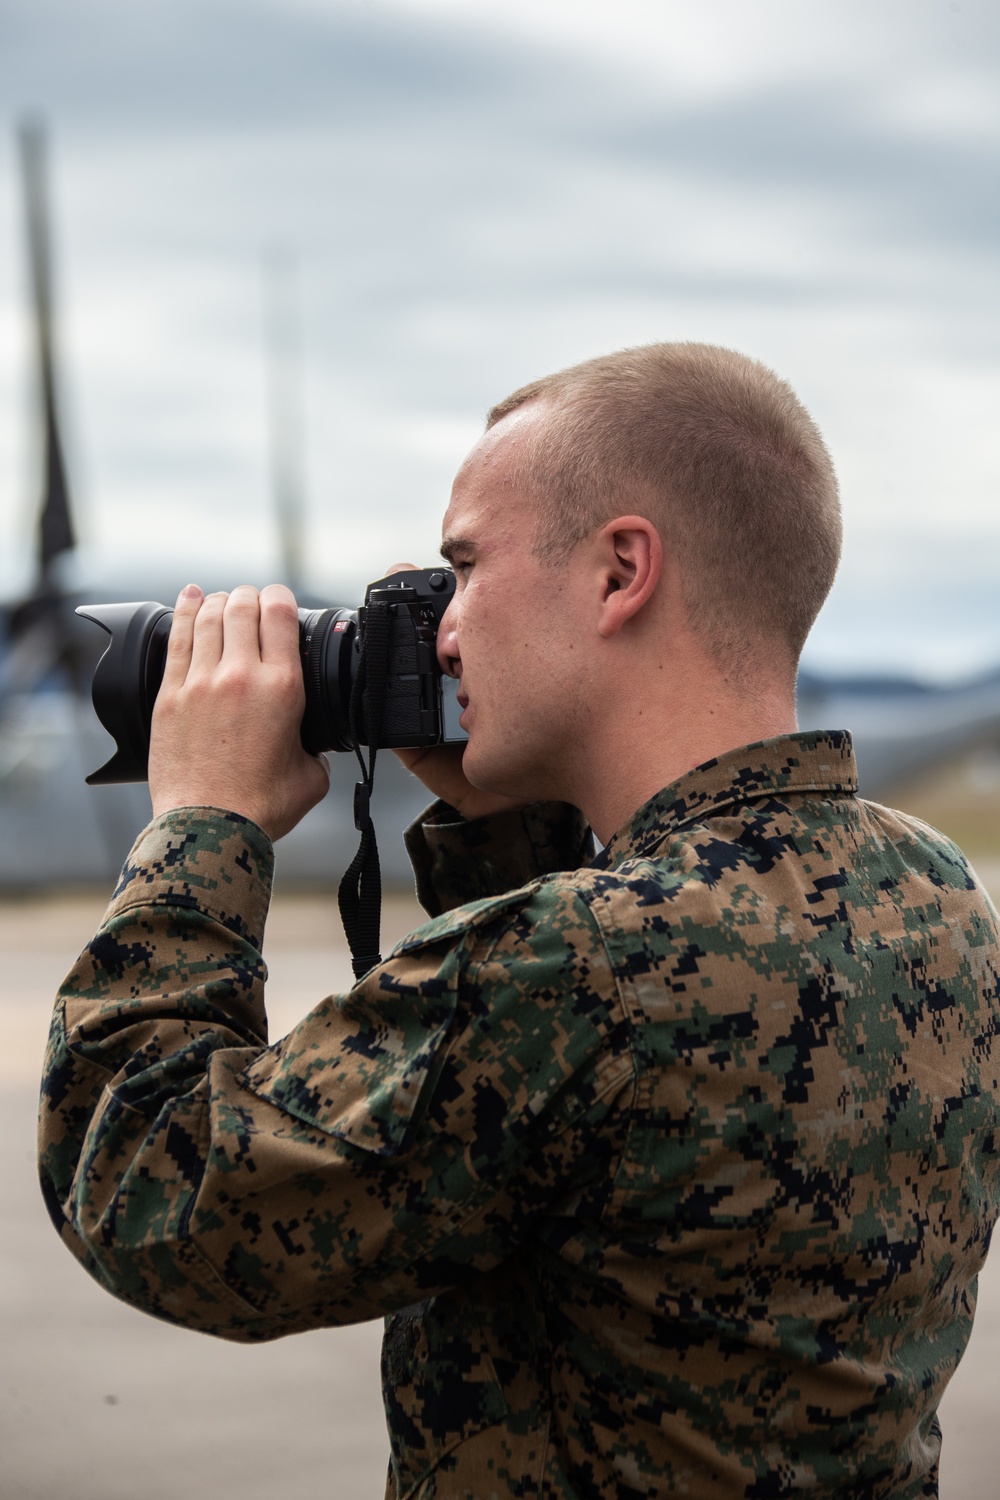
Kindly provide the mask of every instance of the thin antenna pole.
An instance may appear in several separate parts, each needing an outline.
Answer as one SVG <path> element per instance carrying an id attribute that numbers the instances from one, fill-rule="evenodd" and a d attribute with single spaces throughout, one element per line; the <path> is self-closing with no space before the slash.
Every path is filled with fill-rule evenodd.
<path id="1" fill-rule="evenodd" d="M 54 372 L 51 258 L 47 187 L 47 144 L 44 126 L 40 120 L 27 120 L 21 125 L 19 136 L 25 203 L 29 261 L 33 290 L 44 429 L 44 472 L 38 531 L 39 592 L 45 592 L 52 587 L 52 564 L 58 555 L 76 546 L 65 466 L 58 427 Z"/>
<path id="2" fill-rule="evenodd" d="M 303 582 L 304 482 L 304 425 L 301 342 L 296 264 L 289 252 L 272 250 L 263 257 L 264 321 L 272 487 L 284 578 L 297 594 Z"/>

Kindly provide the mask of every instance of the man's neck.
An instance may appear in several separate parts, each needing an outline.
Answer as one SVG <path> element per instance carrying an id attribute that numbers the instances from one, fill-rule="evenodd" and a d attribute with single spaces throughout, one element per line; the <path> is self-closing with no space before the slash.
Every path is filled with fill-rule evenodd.
<path id="1" fill-rule="evenodd" d="M 740 746 L 793 732 L 797 727 L 794 705 L 784 693 L 739 702 L 707 698 L 688 712 L 654 714 L 646 705 L 628 722 L 618 724 L 616 734 L 589 760 L 591 773 L 572 799 L 582 810 L 599 840 L 605 844 L 653 795 L 694 768 Z"/>

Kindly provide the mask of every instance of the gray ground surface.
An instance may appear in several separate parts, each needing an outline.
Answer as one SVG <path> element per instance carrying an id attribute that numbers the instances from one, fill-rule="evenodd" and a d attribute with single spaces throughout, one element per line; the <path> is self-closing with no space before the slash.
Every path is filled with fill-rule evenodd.
<path id="1" fill-rule="evenodd" d="M 161 1325 L 117 1303 L 94 1286 L 60 1246 L 41 1207 L 34 1170 L 35 1089 L 52 996 L 67 967 L 100 918 L 102 897 L 82 897 L 0 904 L 0 1140 L 0 1204 L 0 1500 L 234 1500 L 378 1500 L 383 1491 L 387 1448 L 379 1398 L 377 1324 L 300 1335 L 258 1348 L 231 1345 Z M 995 1500 L 1000 1493 L 1000 1259 L 995 1255 L 982 1280 L 974 1340 L 943 1404 L 942 1500 Z M 347 985 L 351 972 L 332 897 L 277 900 L 267 931 L 272 1035 L 281 1035 L 324 994 Z M 413 903 L 396 897 L 387 906 L 384 934 L 387 944 L 418 920 Z"/>

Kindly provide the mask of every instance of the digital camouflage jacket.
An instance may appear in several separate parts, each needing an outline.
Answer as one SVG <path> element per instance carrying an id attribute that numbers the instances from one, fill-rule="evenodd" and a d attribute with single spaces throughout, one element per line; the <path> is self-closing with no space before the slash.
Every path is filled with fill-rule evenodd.
<path id="1" fill-rule="evenodd" d="M 744 748 L 694 770 L 652 799 L 595 859 L 575 813 L 548 805 L 469 824 L 439 803 L 410 834 L 421 893 L 433 916 L 347 995 L 326 998 L 287 1036 L 268 1047 L 262 945 L 273 851 L 255 824 L 209 808 L 172 813 L 150 824 L 132 850 L 101 928 L 66 980 L 55 1010 L 41 1104 L 41 1170 L 48 1206 L 65 1242 L 103 1285 L 139 1309 L 228 1338 L 253 1340 L 388 1314 L 382 1369 L 391 1449 L 390 1496 L 636 1500 L 640 1497 L 936 1496 L 939 1398 L 970 1336 L 977 1281 L 998 1209 L 998 917 L 958 849 L 920 822 L 858 799 L 849 736 L 807 732 Z"/>

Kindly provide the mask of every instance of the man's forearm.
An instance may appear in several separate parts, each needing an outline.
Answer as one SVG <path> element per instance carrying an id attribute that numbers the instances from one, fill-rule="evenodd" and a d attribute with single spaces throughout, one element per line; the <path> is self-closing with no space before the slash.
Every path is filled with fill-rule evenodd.
<path id="1" fill-rule="evenodd" d="M 48 1210 L 70 1248 L 96 1275 L 145 1309 L 184 1320 L 186 1304 L 198 1297 L 199 1268 L 175 1273 L 178 1306 L 170 1306 L 167 1277 L 155 1293 L 140 1287 L 141 1273 L 117 1277 L 111 1264 L 121 1246 L 180 1239 L 202 1169 L 199 1144 L 204 1103 L 195 1097 L 214 1054 L 252 1057 L 267 1044 L 262 936 L 270 891 L 272 856 L 270 841 L 256 825 L 223 810 L 192 808 L 167 814 L 151 823 L 134 845 L 100 929 L 68 975 L 57 1000 L 43 1078 L 39 1120 L 39 1169 Z M 154 1140 L 162 1103 L 189 1097 L 190 1110 L 174 1110 L 159 1142 Z M 126 1183 L 129 1164 L 141 1152 L 145 1166 L 134 1182 Z M 113 1220 L 116 1244 L 102 1228 Z"/>

